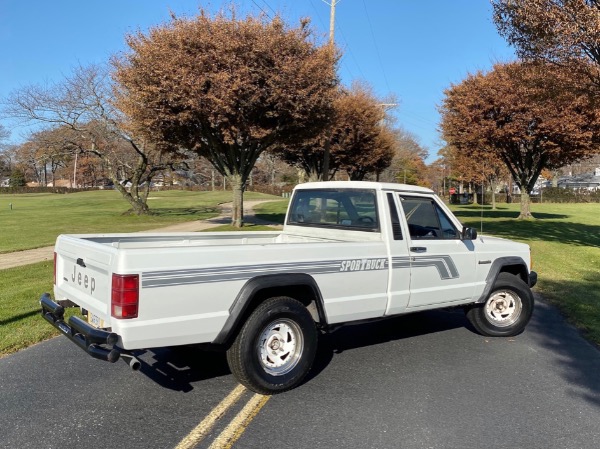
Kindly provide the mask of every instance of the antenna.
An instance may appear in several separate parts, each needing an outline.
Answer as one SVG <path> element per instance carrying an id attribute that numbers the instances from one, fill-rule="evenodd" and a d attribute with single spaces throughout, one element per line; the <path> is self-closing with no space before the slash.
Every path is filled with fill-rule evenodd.
<path id="1" fill-rule="evenodd" d="M 480 227 L 480 233 L 483 234 L 483 222 L 484 208 L 484 204 L 483 204 L 485 200 L 484 191 L 484 183 L 482 183 L 482 185 L 481 190 L 482 188 L 481 195 L 482 196 L 481 203 L 481 208 Z"/>
<path id="2" fill-rule="evenodd" d="M 481 198 L 480 202 L 481 206 L 480 227 L 480 232 L 483 236 L 483 216 L 484 212 L 485 190 L 485 163 L 481 165 L 483 165 L 483 170 L 481 188 Z"/>

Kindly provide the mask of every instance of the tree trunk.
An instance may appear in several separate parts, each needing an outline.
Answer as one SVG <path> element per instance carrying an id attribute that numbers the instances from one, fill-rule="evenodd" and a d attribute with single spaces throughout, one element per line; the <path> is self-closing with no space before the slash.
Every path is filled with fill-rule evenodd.
<path id="1" fill-rule="evenodd" d="M 233 195 L 232 220 L 231 225 L 240 229 L 243 225 L 243 204 L 244 182 L 242 175 L 238 174 L 234 174 L 227 177 L 232 187 Z"/>
<path id="2" fill-rule="evenodd" d="M 521 190 L 520 213 L 518 219 L 523 220 L 528 219 L 532 219 L 533 217 L 530 210 L 530 195 L 526 192 L 526 188 Z"/>
<path id="3" fill-rule="evenodd" d="M 308 182 L 316 182 L 320 180 L 321 180 L 321 174 L 320 174 L 316 171 L 306 174 L 308 175 Z"/>
<path id="4" fill-rule="evenodd" d="M 496 210 L 496 199 L 495 195 L 496 185 L 495 181 L 490 181 L 491 195 L 492 206 L 492 210 Z"/>

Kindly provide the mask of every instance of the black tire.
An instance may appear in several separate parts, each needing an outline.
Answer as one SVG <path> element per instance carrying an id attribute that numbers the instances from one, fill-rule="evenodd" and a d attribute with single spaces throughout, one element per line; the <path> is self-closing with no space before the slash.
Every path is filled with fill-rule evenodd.
<path id="1" fill-rule="evenodd" d="M 240 383 L 256 393 L 265 394 L 275 394 L 289 390 L 299 385 L 310 369 L 315 357 L 317 346 L 317 332 L 315 323 L 311 315 L 303 304 L 296 300 L 288 297 L 275 297 L 267 300 L 258 306 L 247 319 L 227 353 L 227 359 L 230 369 Z"/>
<path id="2" fill-rule="evenodd" d="M 498 276 L 490 294 L 483 304 L 477 304 L 468 308 L 466 314 L 470 322 L 478 332 L 485 336 L 500 337 L 513 336 L 522 332 L 530 320 L 533 312 L 534 304 L 533 294 L 527 284 L 520 277 L 502 271 Z"/>

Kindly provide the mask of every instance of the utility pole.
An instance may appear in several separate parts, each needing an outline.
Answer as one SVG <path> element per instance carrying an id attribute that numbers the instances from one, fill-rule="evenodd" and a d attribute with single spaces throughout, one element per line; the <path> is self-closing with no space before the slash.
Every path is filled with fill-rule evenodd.
<path id="1" fill-rule="evenodd" d="M 327 136 L 324 147 L 324 152 L 322 172 L 322 181 L 328 181 L 329 175 L 330 144 L 331 136 L 331 130 L 327 131 Z M 325 3 L 330 6 L 330 21 L 329 40 L 329 44 L 332 48 L 334 45 L 335 16 L 335 6 L 342 0 L 331 0 L 328 2 L 325 0 L 321 0 Z"/>
<path id="2" fill-rule="evenodd" d="M 330 8 L 330 24 L 329 39 L 329 43 L 332 44 L 334 43 L 334 39 L 335 19 L 335 9 L 336 5 L 342 0 L 331 0 L 331 3 L 328 3 L 324 0 L 323 1 L 327 4 L 329 4 Z"/>

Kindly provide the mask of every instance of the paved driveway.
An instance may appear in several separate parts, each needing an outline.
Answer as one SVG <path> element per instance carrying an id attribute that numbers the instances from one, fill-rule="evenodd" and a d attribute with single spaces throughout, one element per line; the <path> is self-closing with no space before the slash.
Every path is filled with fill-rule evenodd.
<path id="1" fill-rule="evenodd" d="M 250 423 L 234 448 L 300 448 L 318 447 L 341 448 L 597 448 L 600 440 L 600 352 L 563 321 L 556 309 L 538 302 L 532 323 L 522 335 L 514 338 L 491 339 L 474 334 L 460 311 L 448 310 L 419 313 L 372 324 L 346 327 L 322 338 L 318 358 L 308 382 L 295 390 L 270 398 Z M 157 350 L 145 354 L 142 372 L 132 372 L 121 362 L 113 365 L 94 360 L 61 336 L 0 360 L 0 448 L 174 448 L 236 385 L 221 353 L 200 353 L 193 349 Z M 252 393 L 246 392 L 241 404 L 233 408 L 196 447 L 208 447 Z"/>

